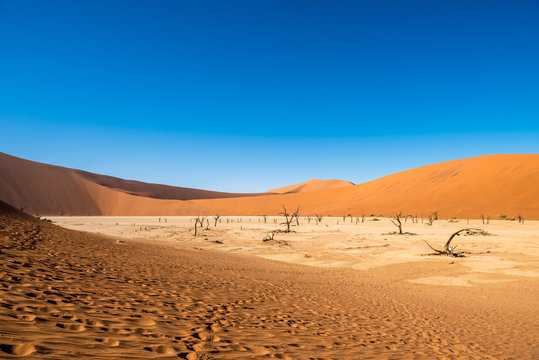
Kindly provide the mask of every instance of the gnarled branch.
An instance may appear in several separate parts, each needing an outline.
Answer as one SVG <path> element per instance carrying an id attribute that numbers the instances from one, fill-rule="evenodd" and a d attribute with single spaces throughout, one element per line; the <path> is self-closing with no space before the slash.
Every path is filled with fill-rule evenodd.
<path id="1" fill-rule="evenodd" d="M 446 255 L 456 257 L 464 257 L 464 252 L 455 252 L 456 246 L 452 248 L 450 245 L 455 236 L 459 236 L 462 232 L 471 233 L 481 233 L 485 232 L 481 229 L 475 228 L 466 228 L 457 231 L 450 236 L 448 240 L 445 244 L 443 250 L 440 250 L 433 247 L 426 241 L 425 242 L 430 248 L 436 252 L 436 255 Z"/>

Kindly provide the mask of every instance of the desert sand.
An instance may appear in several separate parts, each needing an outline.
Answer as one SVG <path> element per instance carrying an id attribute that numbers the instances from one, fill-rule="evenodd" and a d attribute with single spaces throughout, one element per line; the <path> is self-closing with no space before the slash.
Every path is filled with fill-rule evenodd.
<path id="1" fill-rule="evenodd" d="M 401 172 L 365 183 L 334 188 L 332 181 L 315 186 L 313 191 L 303 191 L 281 194 L 270 193 L 250 194 L 229 194 L 129 181 L 25 160 L 0 153 L 0 199 L 19 208 L 25 208 L 27 212 L 42 215 L 100 215 L 111 216 L 174 215 L 277 215 L 282 209 L 282 205 L 292 208 L 299 206 L 303 215 L 327 215 L 340 216 L 350 214 L 357 216 L 372 214 L 390 216 L 400 211 L 408 214 L 426 217 L 433 211 L 438 211 L 442 218 L 478 218 L 483 214 L 494 219 L 503 214 L 512 217 L 520 214 L 526 219 L 539 220 L 539 154 L 518 154 L 490 155 L 435 164 Z"/>
<path id="2" fill-rule="evenodd" d="M 303 218 L 292 234 L 276 233 L 272 243 L 260 240 L 270 230 L 281 227 L 277 218 L 237 217 L 222 218 L 194 238 L 189 217 L 65 217 L 52 219 L 59 224 L 84 231 L 66 229 L 49 222 L 24 215 L 0 202 L 1 276 L 0 309 L 1 357 L 24 357 L 29 359 L 116 358 L 141 359 L 155 358 L 220 359 L 276 358 L 287 359 L 468 359 L 537 358 L 538 312 L 538 223 L 491 222 L 486 228 L 493 236 L 461 236 L 454 243 L 470 254 L 465 258 L 428 256 L 429 250 L 420 240 L 426 239 L 439 246 L 451 231 L 465 224 L 435 221 L 433 225 L 405 223 L 405 230 L 419 235 L 381 235 L 394 229 L 388 219 L 342 224 L 342 219 L 325 218 L 317 225 Z"/>
<path id="3" fill-rule="evenodd" d="M 267 191 L 267 193 L 275 193 L 279 194 L 296 193 L 302 192 L 317 191 L 351 186 L 355 185 L 349 181 L 339 180 L 334 179 L 328 180 L 313 179 L 308 181 L 297 184 L 282 187 L 274 189 Z"/>

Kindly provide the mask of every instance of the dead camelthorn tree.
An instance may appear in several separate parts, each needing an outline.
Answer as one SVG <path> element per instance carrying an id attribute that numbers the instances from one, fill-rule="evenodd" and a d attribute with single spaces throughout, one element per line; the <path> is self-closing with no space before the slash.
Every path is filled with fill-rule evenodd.
<path id="1" fill-rule="evenodd" d="M 218 220 L 220 219 L 220 215 L 217 215 L 213 217 L 214 221 L 215 221 L 214 225 L 216 228 Z"/>
<path id="2" fill-rule="evenodd" d="M 362 214 L 361 217 L 361 222 L 364 223 L 365 219 L 365 214 Z"/>
<path id="3" fill-rule="evenodd" d="M 391 219 L 391 221 L 394 225 L 398 227 L 399 230 L 399 234 L 403 235 L 402 228 L 402 221 L 401 223 L 402 212 L 399 212 L 399 213 L 395 215 L 394 219 Z"/>
<path id="4" fill-rule="evenodd" d="M 267 223 L 267 215 L 263 215 L 264 224 L 265 223 Z"/>
<path id="5" fill-rule="evenodd" d="M 524 219 L 523 218 L 520 214 L 516 217 L 518 218 L 518 222 L 523 224 L 524 223 Z"/>
<path id="6" fill-rule="evenodd" d="M 439 250 L 432 247 L 429 243 L 425 241 L 425 242 L 430 248 L 436 252 L 435 255 L 446 255 L 454 257 L 465 257 L 464 252 L 455 252 L 456 246 L 452 247 L 449 245 L 455 236 L 459 236 L 463 232 L 471 234 L 475 234 L 480 233 L 484 234 L 485 232 L 484 230 L 475 228 L 465 228 L 453 233 L 445 244 L 443 250 Z"/>
<path id="7" fill-rule="evenodd" d="M 438 211 L 433 211 L 431 215 L 432 215 L 433 220 L 438 220 Z"/>
<path id="8" fill-rule="evenodd" d="M 322 221 L 322 216 L 317 214 L 316 216 L 315 214 L 315 222 L 317 226 L 318 224 L 318 223 Z"/>
<path id="9" fill-rule="evenodd" d="M 274 235 L 276 235 L 272 232 L 268 233 L 266 237 L 263 238 L 264 243 L 265 242 L 269 241 L 273 241 L 274 239 Z"/>
<path id="10" fill-rule="evenodd" d="M 291 223 L 295 220 L 297 225 L 299 225 L 299 219 L 298 221 L 299 215 L 299 205 L 296 211 L 292 214 L 289 214 L 287 210 L 283 204 L 283 213 L 279 213 L 285 217 L 285 222 L 281 223 L 281 225 L 285 225 L 288 227 L 287 228 L 286 232 L 290 232 L 290 227 L 295 225 Z"/>
<path id="11" fill-rule="evenodd" d="M 194 236 L 197 236 L 197 229 L 199 225 L 203 228 L 205 217 L 198 217 L 193 219 L 195 221 L 194 228 Z"/>

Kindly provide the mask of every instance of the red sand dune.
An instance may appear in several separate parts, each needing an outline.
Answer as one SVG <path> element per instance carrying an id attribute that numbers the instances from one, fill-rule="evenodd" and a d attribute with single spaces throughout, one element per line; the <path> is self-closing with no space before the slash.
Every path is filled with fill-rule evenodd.
<path id="1" fill-rule="evenodd" d="M 341 216 L 350 213 L 354 216 L 374 214 L 391 215 L 399 211 L 425 217 L 436 209 L 441 217 L 477 218 L 484 214 L 496 219 L 500 213 L 510 216 L 522 215 L 525 219 L 539 219 L 539 154 L 523 154 L 489 155 L 434 164 L 394 174 L 362 184 L 322 190 L 282 194 L 228 194 L 128 181 L 55 166 L 37 163 L 0 153 L 0 198 L 18 208 L 26 207 L 27 211 L 44 215 L 62 214 L 67 215 L 206 215 L 214 214 L 227 215 L 273 215 L 281 212 L 283 204 L 290 208 L 300 207 L 301 215 L 328 215 Z M 171 192 L 176 196 L 165 199 Z M 180 201 L 180 194 L 186 194 Z"/>
<path id="2" fill-rule="evenodd" d="M 122 193 L 155 199 L 167 199 L 182 200 L 212 198 L 243 197 L 254 196 L 258 194 L 236 194 L 162 185 L 129 180 L 62 167 L 35 162 L 8 155 L 0 152 L 0 199 L 12 204 L 18 208 L 23 208 L 28 212 L 37 214 L 82 215 L 104 215 L 102 207 L 96 201 L 95 196 L 101 190 Z"/>
<path id="3" fill-rule="evenodd" d="M 301 183 L 278 188 L 267 191 L 267 193 L 285 194 L 292 193 L 296 193 L 303 192 L 324 190 L 337 188 L 354 185 L 352 182 L 343 180 L 327 180 L 313 179 L 308 181 Z"/>

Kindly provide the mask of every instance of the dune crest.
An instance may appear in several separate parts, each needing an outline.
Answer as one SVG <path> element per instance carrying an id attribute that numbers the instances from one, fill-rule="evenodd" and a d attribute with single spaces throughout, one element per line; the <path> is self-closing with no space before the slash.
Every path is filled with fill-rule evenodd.
<path id="1" fill-rule="evenodd" d="M 282 187 L 274 189 L 267 191 L 267 193 L 285 194 L 292 193 L 315 191 L 331 189 L 355 185 L 352 182 L 343 180 L 334 180 L 336 179 L 328 180 L 313 179 L 308 181 L 297 184 Z"/>
<path id="2" fill-rule="evenodd" d="M 326 215 L 341 216 L 349 214 L 356 216 L 375 214 L 389 216 L 401 211 L 406 214 L 428 217 L 432 211 L 438 211 L 440 217 L 478 218 L 483 214 L 495 218 L 502 214 L 512 217 L 520 214 L 527 219 L 539 219 L 539 154 L 517 154 L 489 155 L 434 164 L 404 171 L 361 184 L 313 191 L 288 192 L 284 194 L 265 193 L 259 194 L 230 194 L 144 183 L 119 179 L 56 166 L 37 163 L 0 153 L 0 199 L 34 214 L 49 215 L 133 215 L 275 215 L 282 211 L 282 205 L 293 208 L 299 206 L 301 215 Z"/>

